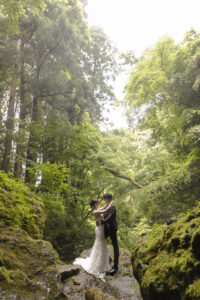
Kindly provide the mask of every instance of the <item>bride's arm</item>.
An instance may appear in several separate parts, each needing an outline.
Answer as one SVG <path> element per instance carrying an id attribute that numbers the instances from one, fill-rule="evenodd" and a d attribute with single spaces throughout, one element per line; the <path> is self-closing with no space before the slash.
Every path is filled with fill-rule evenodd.
<path id="1" fill-rule="evenodd" d="M 99 226 L 100 224 L 99 218 L 100 214 L 101 213 L 96 211 L 98 210 L 95 210 L 92 212 L 94 217 L 96 221 L 96 226 Z"/>
<path id="2" fill-rule="evenodd" d="M 112 200 L 106 208 L 106 204 L 103 208 L 100 209 L 98 209 L 94 212 L 97 213 L 101 214 L 107 212 L 113 204 L 113 202 Z"/>
<path id="3" fill-rule="evenodd" d="M 97 211 L 99 210 L 95 210 L 92 212 L 94 216 L 96 219 L 100 216 L 101 212 Z"/>
<path id="4" fill-rule="evenodd" d="M 107 206 L 107 204 L 104 205 L 104 206 L 98 209 L 98 211 L 100 211 L 104 210 Z"/>

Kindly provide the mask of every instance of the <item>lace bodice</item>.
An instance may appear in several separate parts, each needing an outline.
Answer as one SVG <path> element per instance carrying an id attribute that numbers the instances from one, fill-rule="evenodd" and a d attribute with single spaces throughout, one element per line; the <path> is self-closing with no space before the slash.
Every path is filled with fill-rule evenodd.
<path id="1" fill-rule="evenodd" d="M 98 220 L 100 224 L 99 226 L 103 226 L 101 223 L 102 218 L 103 218 L 101 214 L 96 220 Z M 97 225 L 96 227 L 98 227 Z"/>

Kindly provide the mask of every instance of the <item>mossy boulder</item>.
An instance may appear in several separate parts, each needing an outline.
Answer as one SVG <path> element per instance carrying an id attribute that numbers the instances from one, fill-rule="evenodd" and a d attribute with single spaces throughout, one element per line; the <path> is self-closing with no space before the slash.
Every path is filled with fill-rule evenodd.
<path id="1" fill-rule="evenodd" d="M 29 190 L 22 181 L 19 181 L 0 171 L 0 299 L 5 300 L 17 299 L 21 300 L 50 299 L 68 299 L 64 292 L 60 273 L 57 266 L 62 264 L 57 254 L 50 243 L 41 239 L 44 223 L 43 204 L 42 200 Z"/>
<path id="2" fill-rule="evenodd" d="M 198 300 L 200 299 L 199 294 L 200 296 L 200 279 L 195 280 L 192 284 L 190 284 L 186 291 L 186 299 L 189 300 Z"/>
<path id="3" fill-rule="evenodd" d="M 200 299 L 200 207 L 198 206 L 190 212 L 177 218 L 177 221 L 169 225 L 163 225 L 158 227 L 146 236 L 140 239 L 132 252 L 132 261 L 134 274 L 140 284 L 143 297 L 144 300 L 154 300 L 159 299 L 166 300 L 195 300 Z"/>
<path id="4" fill-rule="evenodd" d="M 22 181 L 18 181 L 15 179 L 0 171 L 0 227 L 4 227 L 8 226 L 17 227 L 22 229 L 26 231 L 31 237 L 36 238 L 42 238 L 42 230 L 44 225 L 43 204 L 42 200 L 39 198 L 26 187 Z"/>
<path id="5" fill-rule="evenodd" d="M 19 228 L 1 228 L 0 235 L 0 299 L 30 299 L 28 300 L 37 299 L 67 299 L 67 297 L 63 298 L 63 288 L 58 268 L 57 267 L 57 263 L 61 264 L 58 256 L 49 242 L 41 240 L 32 239 L 25 231 Z"/>

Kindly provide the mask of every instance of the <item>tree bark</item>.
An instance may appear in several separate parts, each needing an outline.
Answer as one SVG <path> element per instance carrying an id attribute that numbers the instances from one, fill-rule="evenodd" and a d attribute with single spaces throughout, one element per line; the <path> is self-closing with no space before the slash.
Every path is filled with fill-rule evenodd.
<path id="1" fill-rule="evenodd" d="M 14 111 L 16 100 L 16 91 L 17 81 L 19 69 L 21 52 L 21 37 L 19 37 L 17 43 L 16 51 L 16 55 L 13 68 L 10 91 L 10 96 L 8 106 L 8 111 L 6 123 L 6 133 L 4 145 L 4 150 L 2 164 L 1 169 L 5 171 L 6 173 L 10 171 L 11 156 L 12 146 L 12 138 L 14 127 L 14 123 L 15 111 Z"/>
<path id="2" fill-rule="evenodd" d="M 25 182 L 32 182 L 29 169 L 31 167 L 33 167 L 34 162 L 37 162 L 37 149 L 36 151 L 37 146 L 36 146 L 38 142 L 33 127 L 31 127 L 30 130 L 28 145 L 27 154 L 27 159 L 25 177 Z M 33 100 L 32 114 L 31 121 L 31 126 L 34 126 L 37 121 L 38 117 L 38 96 L 35 96 Z"/>
<path id="3" fill-rule="evenodd" d="M 21 138 L 20 136 L 23 135 L 23 131 L 25 127 L 24 123 L 26 115 L 25 102 L 25 75 L 24 64 L 24 60 L 23 58 L 21 62 L 20 79 L 20 112 L 19 121 L 20 121 L 18 133 L 19 137 L 19 140 L 16 147 L 16 157 L 14 169 L 14 173 L 15 177 L 19 179 L 21 177 L 22 165 L 22 161 L 24 157 L 25 154 L 24 153 L 23 144 L 20 142 Z"/>

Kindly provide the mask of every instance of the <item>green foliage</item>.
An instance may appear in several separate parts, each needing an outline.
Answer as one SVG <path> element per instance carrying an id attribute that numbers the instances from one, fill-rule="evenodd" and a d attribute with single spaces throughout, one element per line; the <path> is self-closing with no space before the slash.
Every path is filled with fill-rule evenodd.
<path id="1" fill-rule="evenodd" d="M 167 82 L 173 72 L 173 64 L 178 46 L 176 46 L 173 40 L 169 37 L 165 37 L 160 39 L 152 50 L 146 50 L 141 58 L 135 66 L 132 72 L 130 77 L 129 82 L 126 88 L 126 100 L 130 106 L 140 106 L 144 104 L 148 104 L 159 103 L 165 95 L 165 91 L 167 87 Z"/>
<path id="2" fill-rule="evenodd" d="M 29 235 L 35 238 L 41 238 L 44 224 L 43 207 L 42 200 L 32 193 L 30 191 L 21 181 L 18 181 L 2 172 L 0 172 L 0 226 L 9 226 L 18 227 L 23 229 L 27 231 Z"/>
<path id="3" fill-rule="evenodd" d="M 125 227 L 123 222 L 123 224 L 121 224 L 118 236 L 119 240 L 119 243 L 122 248 L 125 248 L 131 251 L 141 236 L 145 235 L 150 232 L 151 232 L 151 226 L 147 223 L 147 219 L 145 218 L 141 218 L 141 219 L 137 225 L 133 227 L 127 227 L 129 226 Z M 123 214 L 120 210 L 119 213 L 120 215 Z"/>
<path id="4" fill-rule="evenodd" d="M 51 242 L 56 250 L 57 250 L 61 258 L 65 261 L 72 261 L 76 257 L 85 249 L 91 246 L 94 239 L 94 227 L 86 222 L 80 224 L 79 210 L 69 203 L 66 203 L 65 199 L 55 193 L 39 193 L 40 197 L 44 200 L 44 211 L 46 216 L 44 230 L 44 238 Z"/>
<path id="5" fill-rule="evenodd" d="M 199 198 L 199 190 L 200 174 L 197 166 L 200 158 L 199 145 L 199 92 L 198 88 L 199 68 L 199 33 L 191 31 L 186 34 L 184 41 L 177 46 L 172 39 L 167 37 L 160 39 L 154 47 L 146 51 L 134 66 L 128 83 L 126 87 L 126 94 L 125 103 L 130 124 L 136 128 L 137 135 L 141 137 L 140 143 L 136 142 L 136 149 L 137 157 L 132 165 L 132 169 L 130 173 L 134 174 L 134 178 L 144 187 L 140 190 L 136 190 L 131 193 L 136 200 L 137 210 L 140 215 L 146 216 L 149 222 L 155 222 L 162 223 L 172 216 L 196 204 Z M 135 114 L 139 120 L 138 125 L 134 125 Z"/>
<path id="6" fill-rule="evenodd" d="M 6 18 L 7 24 L 7 30 L 13 33 L 19 33 L 19 18 L 22 16 L 27 16 L 27 11 L 31 11 L 33 15 L 39 14 L 41 8 L 43 11 L 46 7 L 46 1 L 42 0 L 25 0 L 11 1 L 1 0 L 0 2 L 0 6 L 1 18 L 4 19 Z"/>
<path id="7" fill-rule="evenodd" d="M 68 176 L 68 171 L 65 165 L 54 164 L 50 164 L 50 162 L 39 164 L 30 170 L 35 174 L 37 174 L 37 178 L 41 176 L 42 180 L 40 187 L 41 191 L 44 187 L 44 189 L 51 193 L 57 193 L 66 191 L 68 188 L 67 180 Z"/>
<path id="8" fill-rule="evenodd" d="M 91 122 L 89 115 L 85 114 L 83 120 L 80 125 L 71 125 L 60 122 L 54 118 L 54 130 L 52 132 L 51 123 L 46 122 L 45 135 L 48 142 L 43 146 L 48 148 L 45 153 L 46 163 L 37 164 L 32 168 L 30 168 L 30 173 L 38 178 L 38 182 L 36 187 L 32 187 L 44 201 L 45 222 L 44 233 L 44 238 L 50 241 L 58 252 L 62 259 L 69 261 L 73 260 L 83 250 L 91 246 L 94 239 L 94 225 L 88 221 L 90 207 L 89 202 L 101 192 L 102 188 L 100 179 L 96 173 L 98 165 L 95 161 L 96 151 L 99 145 L 99 131 L 97 126 Z M 62 164 L 58 161 L 66 162 Z"/>

